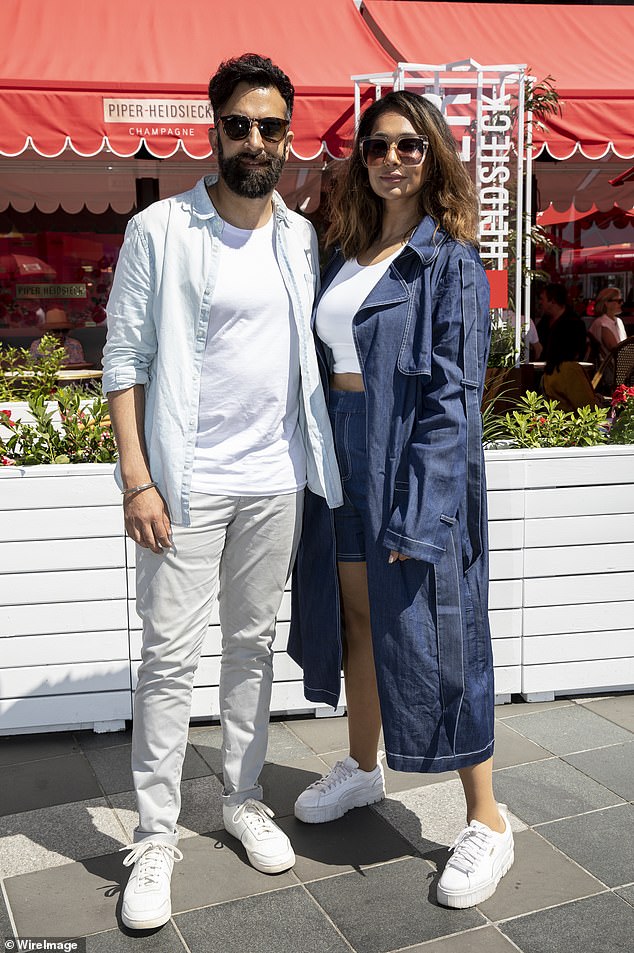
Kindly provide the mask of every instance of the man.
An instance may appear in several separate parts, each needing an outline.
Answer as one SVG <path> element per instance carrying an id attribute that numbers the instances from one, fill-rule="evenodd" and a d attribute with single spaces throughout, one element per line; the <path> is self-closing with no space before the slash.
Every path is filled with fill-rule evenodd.
<path id="1" fill-rule="evenodd" d="M 120 454 L 119 474 L 126 528 L 137 545 L 137 609 L 143 621 L 143 648 L 134 708 L 132 767 L 140 820 L 125 865 L 134 865 L 123 899 L 122 922 L 133 930 L 158 927 L 171 917 L 170 880 L 174 860 L 178 860 L 176 823 L 180 807 L 180 778 L 187 737 L 193 679 L 214 600 L 219 591 L 222 650 L 220 689 L 224 777 L 223 818 L 226 829 L 244 844 L 250 863 L 262 872 L 277 873 L 294 865 L 293 848 L 263 803 L 259 777 L 266 753 L 272 674 L 272 644 L 276 616 L 298 543 L 305 483 L 335 506 L 341 504 L 341 489 L 310 329 L 310 316 L 318 269 L 315 233 L 308 222 L 288 209 L 274 190 L 290 148 L 294 86 L 268 58 L 247 54 L 222 64 L 208 86 L 216 124 L 209 137 L 219 164 L 219 176 L 202 179 L 191 191 L 152 205 L 129 222 L 108 306 L 109 328 L 104 357 L 104 382 Z"/>
<path id="2" fill-rule="evenodd" d="M 576 340 L 581 333 L 585 334 L 585 324 L 575 313 L 569 305 L 565 286 L 558 283 L 549 283 L 541 288 L 538 298 L 538 306 L 541 316 L 537 323 L 537 330 L 543 358 L 548 361 L 548 343 L 549 335 L 554 325 L 562 319 L 570 323 L 565 326 L 572 339 Z"/>

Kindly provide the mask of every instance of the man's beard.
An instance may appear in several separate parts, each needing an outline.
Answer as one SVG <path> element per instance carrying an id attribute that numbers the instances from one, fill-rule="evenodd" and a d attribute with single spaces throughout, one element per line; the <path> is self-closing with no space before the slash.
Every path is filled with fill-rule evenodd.
<path id="1" fill-rule="evenodd" d="M 259 158 L 263 165 L 256 167 L 244 167 L 242 160 L 246 157 L 251 159 L 256 157 L 246 153 L 240 154 L 230 158 L 225 158 L 221 142 L 218 137 L 217 156 L 220 176 L 231 190 L 239 196 L 252 199 L 262 198 L 273 191 L 281 176 L 285 160 L 282 156 L 272 156 L 265 153 Z"/>

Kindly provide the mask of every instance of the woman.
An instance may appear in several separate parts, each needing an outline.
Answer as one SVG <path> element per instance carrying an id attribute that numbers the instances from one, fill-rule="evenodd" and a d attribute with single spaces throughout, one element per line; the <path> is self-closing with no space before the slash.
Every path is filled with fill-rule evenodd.
<path id="1" fill-rule="evenodd" d="M 408 92 L 394 92 L 371 105 L 362 116 L 351 157 L 344 165 L 333 193 L 328 241 L 341 247 L 326 269 L 316 309 L 317 342 L 344 486 L 345 503 L 332 515 L 312 493 L 306 499 L 304 531 L 295 571 L 289 652 L 304 668 L 305 693 L 309 699 L 337 705 L 343 662 L 351 755 L 298 797 L 295 816 L 306 822 L 323 822 L 384 797 L 383 771 L 376 752 L 382 723 L 388 764 L 396 770 L 430 772 L 459 770 L 467 803 L 467 827 L 460 835 L 437 888 L 440 903 L 465 908 L 488 898 L 513 861 L 513 837 L 492 792 L 493 672 L 487 606 L 486 500 L 479 410 L 489 341 L 488 282 L 476 252 L 477 206 L 474 188 L 457 155 L 453 137 L 439 111 L 422 97 Z"/>
<path id="2" fill-rule="evenodd" d="M 625 340 L 627 336 L 623 322 L 620 317 L 623 301 L 622 293 L 618 288 L 609 286 L 603 289 L 598 294 L 595 302 L 594 319 L 589 329 L 589 333 L 593 336 L 600 346 L 600 359 L 603 360 L 616 345 Z"/>
<path id="3" fill-rule="evenodd" d="M 557 401 L 565 411 L 574 411 L 583 406 L 598 407 L 599 403 L 584 369 L 578 362 L 584 358 L 586 350 L 586 335 L 583 326 L 579 327 L 576 322 L 569 322 L 562 319 L 553 326 L 549 338 L 548 355 L 542 380 L 542 389 L 547 397 Z"/>

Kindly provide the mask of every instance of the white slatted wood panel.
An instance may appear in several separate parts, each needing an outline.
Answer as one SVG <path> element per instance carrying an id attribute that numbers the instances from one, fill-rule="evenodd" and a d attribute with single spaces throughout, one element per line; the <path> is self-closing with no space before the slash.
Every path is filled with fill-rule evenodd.
<path id="1" fill-rule="evenodd" d="M 54 509 L 20 510 L 12 512 L 4 510 L 0 514 L 0 537 L 1 541 L 54 540 L 109 537 L 114 536 L 122 537 L 124 532 L 122 508 L 112 506 L 100 506 L 82 507 L 78 506 Z M 0 483 L 0 497 L 2 492 L 2 487 Z"/>
<path id="2" fill-rule="evenodd" d="M 62 695 L 43 697 L 27 697 L 15 700 L 0 700 L 0 732 L 11 732 L 15 730 L 34 729 L 48 726 L 52 729 L 61 726 L 70 728 L 80 726 L 88 727 L 97 722 L 103 723 L 128 719 L 132 717 L 131 692 L 127 691 Z"/>
<path id="3" fill-rule="evenodd" d="M 78 506 L 112 506 L 121 507 L 121 495 L 115 484 L 113 477 L 114 465 L 104 464 L 77 464 L 57 466 L 42 466 L 26 468 L 9 468 L 10 474 L 2 473 L 0 480 L 0 510 L 43 509 Z"/>
<path id="4" fill-rule="evenodd" d="M 489 546 L 491 552 L 498 550 L 516 549 L 521 550 L 524 544 L 524 521 L 520 519 L 489 521 Z"/>
<path id="5" fill-rule="evenodd" d="M 494 666 L 499 667 L 518 666 L 518 674 L 522 659 L 522 643 L 521 639 L 493 639 L 492 644 L 494 662 Z"/>
<path id="6" fill-rule="evenodd" d="M 609 612 L 604 601 L 593 604 L 563 605 L 527 608 L 523 612 L 523 635 L 525 639 L 542 634 L 561 634 L 591 631 L 600 632 L 605 630 L 630 628 L 634 623 L 634 601 L 623 601 L 609 605 Z"/>
<path id="7" fill-rule="evenodd" d="M 523 488 L 509 489 L 489 492 L 487 497 L 488 513 L 488 518 L 490 522 L 498 520 L 519 519 L 524 519 L 525 496 Z"/>
<path id="8" fill-rule="evenodd" d="M 30 696 L 109 692 L 130 689 L 130 662 L 126 659 L 117 661 L 82 663 L 75 663 L 71 665 L 38 665 L 9 669 L 0 669 L 0 698 L 7 699 Z"/>
<path id="9" fill-rule="evenodd" d="M 593 574 L 526 579 L 524 583 L 524 603 L 525 607 L 538 606 L 557 606 L 604 602 L 607 610 L 611 601 L 629 601 L 634 593 L 634 572 L 597 573 Z"/>
<path id="10" fill-rule="evenodd" d="M 525 545 L 527 549 L 541 547 L 612 543 L 634 540 L 634 513 L 624 514 L 580 515 L 526 520 L 524 524 L 525 528 Z"/>
<path id="11" fill-rule="evenodd" d="M 621 542 L 589 545 L 578 545 L 541 547 L 527 550 L 525 554 L 525 577 L 530 578 L 535 577 L 598 573 L 602 574 L 634 570 L 634 542 Z"/>
<path id="12" fill-rule="evenodd" d="M 519 605 L 517 608 L 494 609 L 489 611 L 489 619 L 492 639 L 521 638 L 522 632 L 522 610 Z"/>
<path id="13" fill-rule="evenodd" d="M 634 628 L 618 631 L 590 632 L 537 636 L 525 639 L 523 649 L 523 660 L 525 665 L 540 665 L 552 663 L 565 663 L 570 660 L 587 661 L 595 659 L 612 659 L 627 658 L 633 654 L 634 640 Z"/>
<path id="14" fill-rule="evenodd" d="M 604 492 L 594 488 L 574 486 L 542 489 L 527 488 L 525 496 L 525 515 L 527 520 L 536 518 L 610 514 L 631 514 L 632 506 L 633 485 L 625 483 L 611 486 Z"/>
<path id="15" fill-rule="evenodd" d="M 528 666 L 524 666 L 522 672 L 522 693 L 527 695 L 548 692 L 559 694 L 567 694 L 579 692 L 596 692 L 597 687 L 606 692 L 614 690 L 630 690 L 634 688 L 634 657 L 626 658 L 585 661 L 576 661 L 570 660 L 563 663 Z"/>
<path id="16" fill-rule="evenodd" d="M 125 569 L 95 569 L 89 570 L 38 572 L 24 574 L 6 573 L 2 578 L 2 585 L 0 589 L 0 605 L 19 605 L 56 602 L 71 603 L 80 600 L 85 603 L 106 598 L 115 599 L 125 598 L 127 594 Z"/>
<path id="17" fill-rule="evenodd" d="M 634 458 L 629 448 L 613 447 L 598 447 L 594 448 L 554 448 L 545 455 L 539 452 L 530 455 L 526 462 L 526 486 L 533 488 L 541 487 L 584 486 L 590 488 L 590 497 L 598 493 L 597 487 L 604 485 L 623 484 L 634 481 Z"/>
<path id="18" fill-rule="evenodd" d="M 108 661 L 117 659 L 128 661 L 128 632 L 123 629 L 118 631 L 102 631 L 86 633 L 40 634 L 36 635 L 7 638 L 0 642 L 0 668 L 24 666 L 29 660 L 36 659 L 39 665 L 51 665 L 64 663 L 73 664 Z"/>
<path id="19" fill-rule="evenodd" d="M 91 538 L 43 540 L 38 541 L 0 542 L 0 581 L 4 573 L 24 573 L 27 578 L 37 572 L 47 572 L 54 568 L 58 570 L 75 570 L 125 568 L 125 552 L 122 537 L 107 537 L 96 540 Z"/>
<path id="20" fill-rule="evenodd" d="M 88 632 L 106 630 L 127 629 L 128 619 L 126 598 L 116 600 L 98 600 L 88 603 L 77 601 L 6 606 L 0 606 L 0 639 L 17 636 L 38 635 L 46 633 Z M 3 647 L 0 641 L 0 652 Z"/>
<path id="21" fill-rule="evenodd" d="M 510 667 L 496 667 L 494 671 L 494 692 L 496 697 L 504 696 L 508 696 L 519 693 L 522 689 L 521 680 L 521 666 L 512 666 Z"/>
<path id="22" fill-rule="evenodd" d="M 498 580 L 521 579 L 523 572 L 523 562 L 524 554 L 522 550 L 507 550 L 503 551 L 494 551 L 490 553 L 489 571 L 490 581 Z"/>

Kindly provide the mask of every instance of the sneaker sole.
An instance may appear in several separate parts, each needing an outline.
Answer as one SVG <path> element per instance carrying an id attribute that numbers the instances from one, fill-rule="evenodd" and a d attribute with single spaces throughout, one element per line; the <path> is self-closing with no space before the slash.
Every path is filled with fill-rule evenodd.
<path id="1" fill-rule="evenodd" d="M 143 930 L 154 929 L 162 926 L 169 921 L 171 914 L 171 903 L 165 912 L 161 914 L 156 914 L 155 916 L 141 920 L 133 920 L 128 917 L 122 909 L 121 916 L 122 922 L 128 929 L 135 930 Z"/>
<path id="2" fill-rule="evenodd" d="M 295 853 L 291 850 L 289 854 L 285 855 L 282 859 L 277 858 L 276 862 L 268 865 L 261 862 L 252 856 L 246 851 L 249 862 L 254 868 L 260 872 L 267 874 L 274 874 L 281 873 L 292 868 L 296 861 Z"/>
<path id="3" fill-rule="evenodd" d="M 510 853 L 504 861 L 497 876 L 477 889 L 467 892 L 450 894 L 437 885 L 437 900 L 440 905 L 455 909 L 463 909 L 471 907 L 483 902 L 488 899 L 494 894 L 501 879 L 510 869 L 514 861 L 514 851 L 512 848 Z"/>
<path id="4" fill-rule="evenodd" d="M 304 823 L 315 824 L 328 822 L 339 819 L 351 810 L 360 807 L 368 806 L 372 804 L 377 803 L 385 798 L 385 791 L 382 789 L 374 795 L 344 805 L 340 803 L 322 807 L 306 807 L 296 804 L 294 810 L 295 817 Z"/>

